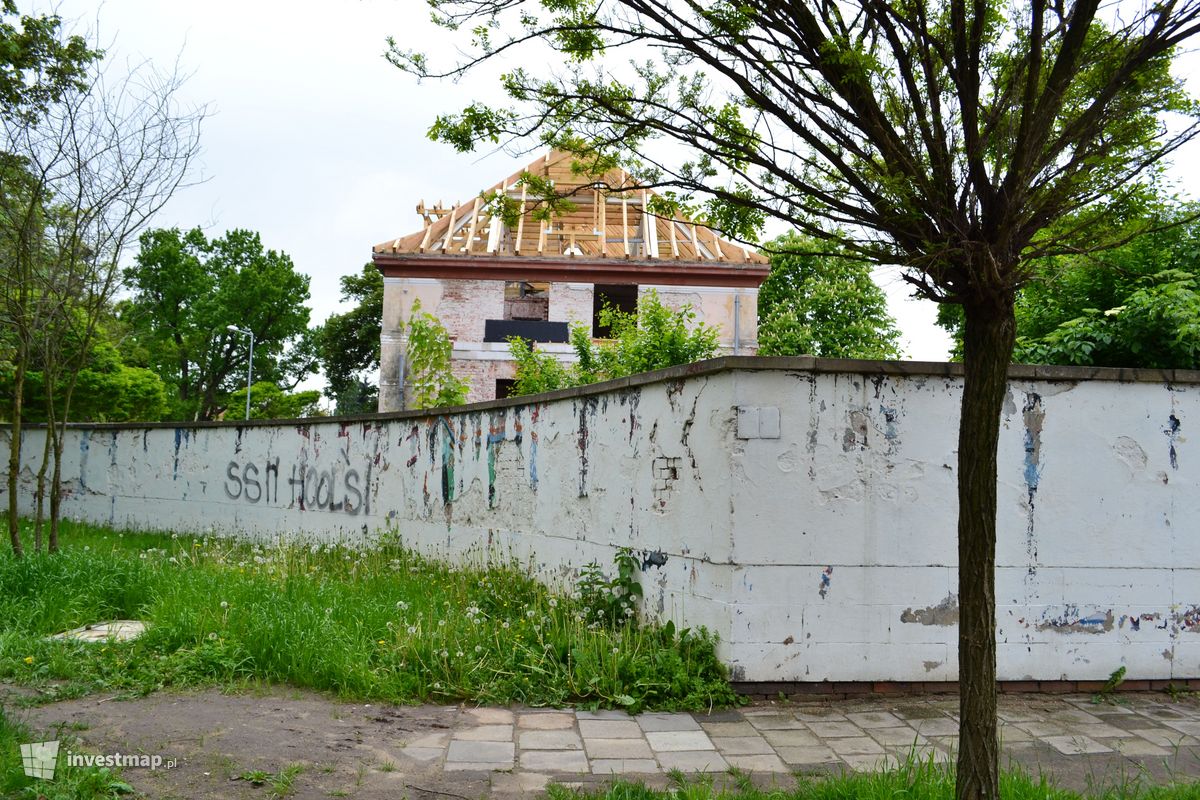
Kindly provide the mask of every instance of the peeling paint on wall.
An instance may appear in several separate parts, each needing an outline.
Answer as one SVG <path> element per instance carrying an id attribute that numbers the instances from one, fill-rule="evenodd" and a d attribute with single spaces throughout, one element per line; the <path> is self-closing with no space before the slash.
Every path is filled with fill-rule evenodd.
<path id="1" fill-rule="evenodd" d="M 821 599 L 825 599 L 826 598 L 831 586 L 831 577 L 833 573 L 833 566 L 827 566 L 822 572 L 820 576 L 820 581 L 818 593 Z"/>
<path id="2" fill-rule="evenodd" d="M 1044 620 L 1035 626 L 1038 631 L 1050 631 L 1058 633 L 1079 632 L 1094 634 L 1105 633 L 1113 630 L 1115 623 L 1115 617 L 1112 609 L 1108 609 L 1102 612 L 1094 611 L 1086 614 L 1080 613 L 1077 607 L 1069 606 L 1063 614 Z"/>
<path id="3" fill-rule="evenodd" d="M 907 608 L 901 613 L 900 622 L 910 624 L 919 624 L 929 626 L 957 626 L 959 619 L 959 608 L 957 595 L 952 593 L 936 605 L 917 609 Z"/>
<path id="4" fill-rule="evenodd" d="M 1180 441 L 1179 434 L 1181 423 L 1175 412 L 1169 415 L 1167 425 L 1163 432 L 1167 436 L 1169 444 L 1169 461 L 1170 465 L 1173 470 L 1178 470 L 1178 462 L 1176 446 L 1177 442 Z"/>

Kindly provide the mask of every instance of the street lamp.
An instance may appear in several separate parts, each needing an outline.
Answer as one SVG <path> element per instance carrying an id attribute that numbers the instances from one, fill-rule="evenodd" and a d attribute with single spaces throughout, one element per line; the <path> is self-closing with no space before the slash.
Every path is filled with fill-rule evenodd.
<path id="1" fill-rule="evenodd" d="M 245 419 L 249 421 L 250 415 L 250 409 L 252 373 L 254 338 L 253 332 L 248 329 L 242 329 L 232 324 L 226 327 L 231 332 L 244 334 L 249 336 L 249 351 L 247 375 L 247 392 L 245 414 Z"/>

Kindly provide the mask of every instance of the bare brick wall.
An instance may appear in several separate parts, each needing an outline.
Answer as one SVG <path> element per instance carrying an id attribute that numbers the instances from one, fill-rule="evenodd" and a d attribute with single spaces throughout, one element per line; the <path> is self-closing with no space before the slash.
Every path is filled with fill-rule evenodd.
<path id="1" fill-rule="evenodd" d="M 436 310 L 431 310 L 440 320 L 452 339 L 465 342 L 483 342 L 485 319 L 504 319 L 504 281 L 483 281 L 445 280 L 443 284 L 443 293 Z"/>
<path id="2" fill-rule="evenodd" d="M 550 289 L 549 319 L 553 321 L 578 322 L 587 325 L 590 329 L 593 311 L 593 292 L 591 284 L 552 283 Z"/>
<path id="3" fill-rule="evenodd" d="M 454 358 L 451 363 L 453 374 L 469 383 L 467 402 L 477 402 L 495 399 L 495 382 L 499 379 L 512 379 L 515 375 L 515 363 L 507 360 L 487 360 L 460 358 Z"/>

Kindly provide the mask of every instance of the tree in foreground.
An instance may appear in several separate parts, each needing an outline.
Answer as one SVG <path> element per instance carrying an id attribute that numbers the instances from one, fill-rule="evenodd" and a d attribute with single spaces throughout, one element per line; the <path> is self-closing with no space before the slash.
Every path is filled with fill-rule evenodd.
<path id="1" fill-rule="evenodd" d="M 77 392 L 94 390 L 96 343 L 120 280 L 119 260 L 137 233 L 187 179 L 196 154 L 204 108 L 187 108 L 179 101 L 183 78 L 142 63 L 125 70 L 100 62 L 101 54 L 80 37 L 62 37 L 57 17 L 17 17 L 12 2 L 0 7 L 0 95 L 5 101 L 0 114 L 0 241 L 4 320 L 11 334 L 13 371 L 10 394 L 9 529 L 14 551 L 21 553 L 16 514 L 26 376 L 37 365 L 43 397 L 40 410 L 49 427 L 37 480 L 36 545 L 40 545 L 43 495 L 49 470 L 49 550 L 56 550 L 61 490 L 62 433 Z"/>
<path id="2" fill-rule="evenodd" d="M 759 354 L 771 356 L 813 355 L 822 357 L 864 359 L 895 359 L 900 357 L 899 333 L 894 320 L 888 313 L 885 294 L 872 280 L 868 263 L 861 260 L 832 255 L 813 255 L 814 243 L 790 232 L 768 243 L 765 248 L 771 255 L 771 269 L 758 294 L 759 323 L 758 332 Z"/>
<path id="3" fill-rule="evenodd" d="M 829 3 L 667 0 L 429 0 L 436 20 L 470 35 L 466 60 L 443 67 L 391 40 L 389 59 L 421 77 L 460 75 L 500 54 L 537 53 L 501 77 L 511 102 L 497 109 L 478 103 L 434 122 L 430 134 L 464 151 L 484 142 L 531 138 L 576 154 L 579 168 L 598 176 L 614 166 L 626 167 L 642 187 L 658 187 L 682 204 L 702 203 L 709 223 L 735 237 L 754 239 L 765 217 L 776 217 L 840 255 L 901 266 L 918 295 L 964 308 L 964 377 L 958 447 L 959 654 L 961 723 L 956 792 L 961 799 L 998 796 L 995 611 L 996 459 L 1001 407 L 1015 335 L 1014 298 L 1035 257 L 1114 246 L 1112 212 L 1147 194 L 1163 158 L 1197 132 L 1197 109 L 1168 70 L 1175 50 L 1198 30 L 1199 0 L 1170 0 L 1101 7 L 1099 0 L 998 2 L 957 0 Z M 546 48 L 559 53 L 561 72 L 535 72 Z M 1182 115 L 1176 126 L 1163 122 L 1168 114 Z"/>

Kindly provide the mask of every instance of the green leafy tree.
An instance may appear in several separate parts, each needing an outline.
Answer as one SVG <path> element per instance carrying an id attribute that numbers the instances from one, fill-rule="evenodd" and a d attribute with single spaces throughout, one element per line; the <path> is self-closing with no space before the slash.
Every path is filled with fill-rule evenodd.
<path id="1" fill-rule="evenodd" d="M 244 384 L 249 351 L 247 337 L 229 328 L 233 326 L 254 333 L 253 369 L 255 377 L 288 390 L 316 369 L 316 334 L 308 330 L 309 277 L 296 271 L 287 254 L 264 249 L 258 233 L 236 229 L 209 241 L 199 228 L 184 233 L 177 229 L 159 229 L 143 233 L 135 265 L 126 271 L 126 281 L 134 295 L 122 308 L 122 320 L 130 327 L 130 348 L 147 354 L 147 362 L 173 390 L 171 417 L 177 419 L 215 419 L 230 405 L 229 394 Z"/>
<path id="2" fill-rule="evenodd" d="M 834 358 L 893 359 L 900 357 L 899 333 L 894 320 L 887 312 L 886 295 L 871 279 L 869 263 L 838 255 L 812 255 L 818 243 L 791 232 L 768 243 L 765 248 L 771 259 L 770 273 L 759 289 L 759 353 L 771 356 L 811 355 Z"/>
<path id="3" fill-rule="evenodd" d="M 18 134 L 38 128 L 52 106 L 70 95 L 87 91 L 90 67 L 103 55 L 78 36 L 62 37 L 60 17 L 52 15 L 20 15 L 14 0 L 0 2 L 0 112 L 7 134 L 0 148 L 0 276 L 3 280 L 0 315 L 4 331 L 5 360 L 11 365 L 12 386 L 8 416 L 11 425 L 7 484 L 8 504 L 7 525 L 11 545 L 17 558 L 25 552 L 19 534 L 17 491 L 20 471 L 25 376 L 44 308 L 36 299 L 34 277 L 41 264 L 45 233 L 44 207 L 51 196 L 23 144 L 29 139 Z"/>
<path id="4" fill-rule="evenodd" d="M 370 374 L 379 369 L 384 287 L 382 274 L 373 264 L 367 263 L 359 275 L 348 275 L 341 278 L 342 300 L 357 303 L 350 311 L 331 315 L 324 323 L 319 339 L 320 362 L 327 382 L 326 395 L 335 401 L 335 414 L 355 414 L 373 412 L 377 406 L 377 387 Z"/>
<path id="5" fill-rule="evenodd" d="M 610 329 L 610 338 L 598 343 L 593 342 L 587 326 L 577 322 L 570 326 L 570 341 L 575 352 L 575 362 L 566 364 L 519 337 L 509 338 L 510 351 L 516 363 L 514 394 L 521 395 L 543 392 L 598 382 L 710 358 L 718 353 L 719 328 L 696 322 L 696 315 L 689 303 L 676 308 L 665 305 L 653 289 L 639 297 L 637 312 L 624 312 L 608 304 L 600 311 L 600 324 Z"/>
<path id="6" fill-rule="evenodd" d="M 16 505 L 27 370 L 37 361 L 47 429 L 44 452 L 36 478 L 35 547 L 40 550 L 47 469 L 49 473 L 49 551 L 56 551 L 60 512 L 63 427 L 71 417 L 79 387 L 99 391 L 122 371 L 91 370 L 92 347 L 121 279 L 119 265 L 125 251 L 152 216 L 186 180 L 198 148 L 199 127 L 205 110 L 185 107 L 177 97 L 183 80 L 178 73 L 160 72 L 145 63 L 121 73 L 97 68 L 101 54 L 79 37 L 61 38 L 58 18 L 16 16 L 14 3 L 0 3 L 0 132 L 0 241 L 4 323 L 11 331 L 13 373 L 10 411 L 9 532 L 18 556 Z"/>
<path id="7" fill-rule="evenodd" d="M 288 392 L 270 382 L 255 382 L 251 388 L 250 419 L 295 419 L 325 415 L 320 407 L 321 392 L 317 390 L 307 390 L 295 392 Z M 231 393 L 225 419 L 243 419 L 246 400 L 246 389 L 244 387 Z"/>
<path id="8" fill-rule="evenodd" d="M 406 327 L 407 345 L 407 381 L 412 391 L 410 406 L 417 409 L 424 409 L 465 404 L 468 390 L 467 384 L 452 374 L 451 367 L 452 343 L 446 330 L 435 316 L 423 311 L 419 301 L 415 301 Z"/>
<path id="9" fill-rule="evenodd" d="M 1060 256 L 1041 260 L 1031 281 L 1019 291 L 1015 306 L 1017 337 L 1013 360 L 1017 362 L 1095 366 L 1194 369 L 1200 367 L 1200 309 L 1197 283 L 1200 278 L 1200 223 L 1195 220 L 1196 209 L 1187 206 L 1154 210 L 1136 222 L 1156 229 L 1120 247 L 1100 253 Z M 961 346 L 961 312 L 953 306 L 942 308 L 938 320 L 956 338 L 956 354 Z"/>
<path id="10" fill-rule="evenodd" d="M 500 78 L 508 99 L 496 109 L 478 103 L 434 121 L 430 135 L 463 151 L 484 143 L 532 137 L 576 155 L 580 170 L 600 177 L 613 164 L 627 168 L 633 187 L 675 191 L 676 206 L 690 205 L 728 235 L 754 240 L 769 215 L 853 257 L 899 266 L 920 295 L 964 308 L 964 377 L 958 447 L 960 741 L 956 792 L 961 800 L 994 799 L 999 794 L 995 667 L 996 454 L 1007 371 L 1015 340 L 1014 298 L 1038 256 L 1113 246 L 1113 211 L 1154 193 L 1153 177 L 1163 158 L 1196 133 L 1198 110 L 1169 70 L 1174 53 L 1200 29 L 1200 0 L 1169 0 L 1108 13 L 1097 0 L 1007 3 L 959 0 L 907 3 L 678 2 L 674 0 L 429 0 L 435 20 L 463 34 L 464 60 L 441 70 L 425 55 L 391 43 L 390 60 L 421 77 L 460 76 L 495 56 L 537 42 L 569 67 L 557 70 L 538 55 Z M 638 52 L 637 62 L 624 67 L 607 55 Z M 661 138 L 682 145 L 681 151 L 656 145 Z M 1164 125 L 1167 114 L 1181 114 L 1182 124 Z"/>

